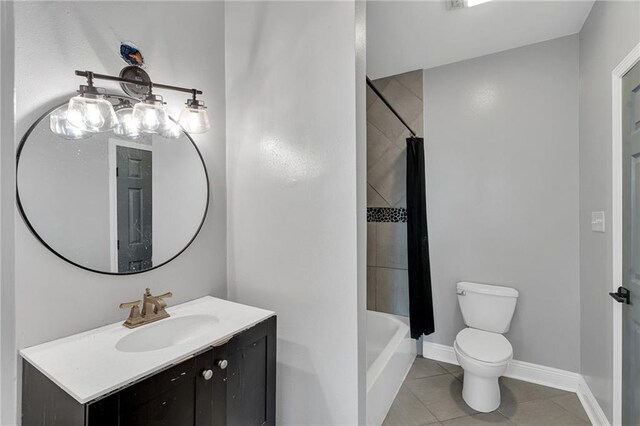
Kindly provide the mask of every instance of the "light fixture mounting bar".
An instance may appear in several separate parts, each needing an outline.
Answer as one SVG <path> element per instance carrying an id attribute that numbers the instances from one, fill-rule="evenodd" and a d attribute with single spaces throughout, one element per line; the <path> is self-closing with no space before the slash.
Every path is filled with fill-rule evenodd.
<path id="1" fill-rule="evenodd" d="M 157 83 L 149 81 L 142 81 L 107 75 L 94 73 L 91 71 L 84 71 L 76 70 L 75 75 L 88 78 L 113 81 L 122 83 L 126 83 L 149 87 L 158 88 L 189 93 L 195 95 L 199 95 L 203 93 L 201 90 Z"/>

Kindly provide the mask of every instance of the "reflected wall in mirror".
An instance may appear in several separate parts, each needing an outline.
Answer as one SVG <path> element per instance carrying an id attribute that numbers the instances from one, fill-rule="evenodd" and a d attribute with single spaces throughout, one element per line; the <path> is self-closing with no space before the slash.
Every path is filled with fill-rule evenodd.
<path id="1" fill-rule="evenodd" d="M 137 135 L 133 138 L 124 138 L 113 132 L 96 134 L 80 139 L 68 139 L 54 133 L 50 128 L 49 114 L 58 108 L 53 108 L 38 119 L 25 134 L 18 149 L 17 180 L 18 207 L 26 223 L 33 233 L 44 245 L 61 258 L 84 269 L 107 274 L 129 274 L 149 270 L 167 263 L 185 250 L 199 232 L 207 212 L 209 197 L 209 184 L 206 168 L 200 152 L 189 135 L 183 131 L 173 139 L 154 134 Z M 114 104 L 126 99 L 122 96 L 113 96 L 109 98 Z"/>

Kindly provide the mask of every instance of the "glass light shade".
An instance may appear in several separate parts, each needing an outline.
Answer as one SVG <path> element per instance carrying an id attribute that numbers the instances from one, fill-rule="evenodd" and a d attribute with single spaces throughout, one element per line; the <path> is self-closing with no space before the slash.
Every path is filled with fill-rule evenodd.
<path id="1" fill-rule="evenodd" d="M 135 104 L 133 111 L 133 118 L 139 130 L 144 133 L 159 133 L 164 129 L 168 127 L 168 122 L 171 121 L 164 107 L 162 101 L 145 100 Z"/>
<path id="2" fill-rule="evenodd" d="M 91 133 L 82 130 L 72 125 L 67 119 L 68 109 L 68 105 L 63 105 L 49 114 L 50 129 L 53 133 L 58 135 L 65 139 L 73 140 L 84 139 L 90 137 Z"/>
<path id="3" fill-rule="evenodd" d="M 138 126 L 133 116 L 133 107 L 126 107 L 116 111 L 116 115 L 118 120 L 119 125 L 115 127 L 114 132 L 117 135 L 123 138 L 132 140 L 139 139 L 142 135 Z"/>
<path id="4" fill-rule="evenodd" d="M 98 133 L 110 131 L 117 126 L 118 122 L 113 106 L 103 95 L 89 94 L 87 93 L 71 98 L 68 107 L 67 120 L 74 126 L 81 130 L 93 133 Z"/>
<path id="5" fill-rule="evenodd" d="M 162 137 L 170 139 L 178 139 L 182 135 L 182 131 L 179 125 L 171 119 L 168 120 L 167 126 L 162 129 L 159 133 Z"/>
<path id="6" fill-rule="evenodd" d="M 196 134 L 197 133 L 204 133 L 210 129 L 210 124 L 207 112 L 205 108 L 199 106 L 195 107 L 188 104 L 186 105 L 181 112 L 179 119 L 180 124 L 187 132 Z"/>

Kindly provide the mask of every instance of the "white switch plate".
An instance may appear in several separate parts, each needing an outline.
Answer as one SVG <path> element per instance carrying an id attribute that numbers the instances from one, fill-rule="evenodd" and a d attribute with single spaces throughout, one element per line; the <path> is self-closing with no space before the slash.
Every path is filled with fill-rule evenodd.
<path id="1" fill-rule="evenodd" d="M 592 212 L 592 217 L 591 221 L 592 231 L 595 232 L 605 232 L 605 216 L 603 211 L 599 211 L 601 212 Z"/>

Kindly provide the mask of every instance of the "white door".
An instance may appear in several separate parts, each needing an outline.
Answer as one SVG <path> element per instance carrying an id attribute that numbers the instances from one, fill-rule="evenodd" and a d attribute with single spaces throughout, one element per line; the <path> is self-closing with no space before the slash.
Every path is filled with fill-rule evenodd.
<path id="1" fill-rule="evenodd" d="M 640 63 L 634 66 L 622 79 L 623 173 L 623 282 L 617 294 L 612 295 L 623 304 L 623 340 L 622 381 L 622 425 L 640 425 Z"/>

